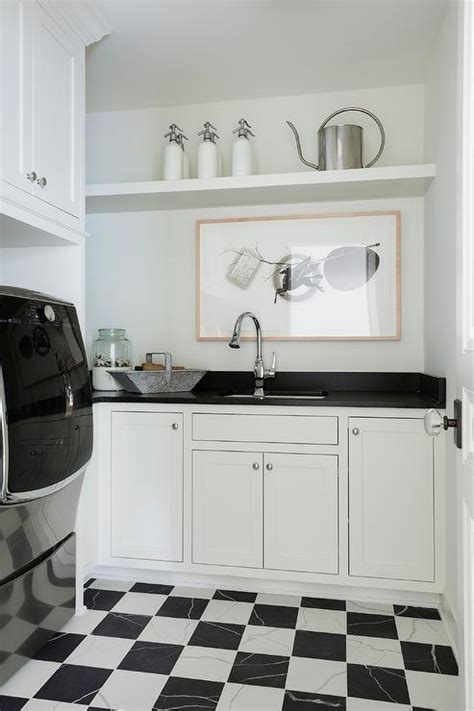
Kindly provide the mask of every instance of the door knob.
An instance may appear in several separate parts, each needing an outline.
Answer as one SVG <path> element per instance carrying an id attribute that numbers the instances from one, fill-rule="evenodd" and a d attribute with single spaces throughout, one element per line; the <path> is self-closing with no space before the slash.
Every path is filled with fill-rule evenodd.
<path id="1" fill-rule="evenodd" d="M 256 462 L 252 464 L 252 468 L 255 470 L 259 470 L 260 465 L 258 465 L 260 464 Z"/>
<path id="2" fill-rule="evenodd" d="M 267 463 L 266 465 L 266 469 L 269 471 L 272 471 L 273 469 L 273 465 L 271 463 Z"/>
<path id="3" fill-rule="evenodd" d="M 442 416 L 438 410 L 434 408 L 428 410 L 424 417 L 424 425 L 426 433 L 431 436 L 438 436 L 442 430 L 454 429 L 454 441 L 457 448 L 462 449 L 462 402 L 457 399 L 454 402 L 454 417 L 449 419 L 446 415 Z"/>
<path id="4" fill-rule="evenodd" d="M 26 174 L 26 179 L 32 183 L 34 183 L 37 179 L 37 175 L 35 171 L 32 171 Z"/>
<path id="5" fill-rule="evenodd" d="M 44 187 L 47 185 L 47 180 L 44 176 L 40 178 L 39 177 L 36 181 L 39 186 Z"/>

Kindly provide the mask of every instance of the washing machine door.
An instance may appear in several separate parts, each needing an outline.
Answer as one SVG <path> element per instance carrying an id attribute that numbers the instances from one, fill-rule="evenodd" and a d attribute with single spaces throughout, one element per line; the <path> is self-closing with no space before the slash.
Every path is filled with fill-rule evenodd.
<path id="1" fill-rule="evenodd" d="M 0 287 L 0 409 L 2 469 L 0 500 L 4 503 L 16 502 L 44 496 L 66 485 L 83 470 L 90 458 L 92 450 L 92 395 L 85 351 L 75 308 L 71 305 L 43 296 Z"/>

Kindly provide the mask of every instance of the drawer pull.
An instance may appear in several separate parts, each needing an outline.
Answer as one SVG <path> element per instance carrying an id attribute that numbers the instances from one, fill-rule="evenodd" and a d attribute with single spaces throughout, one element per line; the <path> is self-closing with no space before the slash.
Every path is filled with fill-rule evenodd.
<path id="1" fill-rule="evenodd" d="M 252 468 L 256 471 L 257 469 L 258 471 L 260 467 L 259 463 L 255 462 L 252 464 Z"/>
<path id="2" fill-rule="evenodd" d="M 32 171 L 26 174 L 26 176 L 27 180 L 33 183 L 37 180 L 37 173 L 34 171 Z"/>
<path id="3" fill-rule="evenodd" d="M 357 427 L 356 427 L 352 429 L 352 434 L 356 436 L 359 435 L 360 431 Z"/>
<path id="4" fill-rule="evenodd" d="M 266 465 L 266 469 L 269 471 L 272 471 L 273 469 L 273 465 L 271 463 L 267 463 Z"/>
<path id="5" fill-rule="evenodd" d="M 179 427 L 178 423 L 173 423 L 172 425 L 172 429 L 175 430 L 177 430 Z"/>

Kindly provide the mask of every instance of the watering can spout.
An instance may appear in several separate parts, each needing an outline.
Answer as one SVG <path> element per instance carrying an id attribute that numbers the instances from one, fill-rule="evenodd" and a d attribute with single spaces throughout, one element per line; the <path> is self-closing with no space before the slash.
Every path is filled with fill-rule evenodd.
<path id="1" fill-rule="evenodd" d="M 316 170 L 320 170 L 319 165 L 310 162 L 305 159 L 302 153 L 301 143 L 299 135 L 297 130 L 293 123 L 287 120 L 286 122 L 290 127 L 293 133 L 295 138 L 298 155 L 301 161 L 306 165 Z"/>

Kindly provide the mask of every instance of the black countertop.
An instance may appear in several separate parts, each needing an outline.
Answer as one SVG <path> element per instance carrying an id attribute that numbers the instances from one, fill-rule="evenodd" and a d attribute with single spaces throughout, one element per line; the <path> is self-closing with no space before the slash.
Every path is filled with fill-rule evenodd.
<path id="1" fill-rule="evenodd" d="M 222 397 L 226 394 L 253 392 L 253 373 L 237 371 L 209 371 L 192 392 L 160 393 L 145 395 L 119 391 L 93 391 L 93 403 L 137 403 L 194 404 L 227 406 L 234 405 L 332 407 L 428 408 L 433 407 L 444 408 L 446 403 L 446 379 L 417 373 L 362 373 L 340 372 L 279 372 L 274 380 L 266 380 L 265 389 L 268 394 L 290 392 L 304 395 L 316 390 L 322 390 L 329 393 L 324 400 L 275 398 L 260 400 L 235 397 Z"/>

